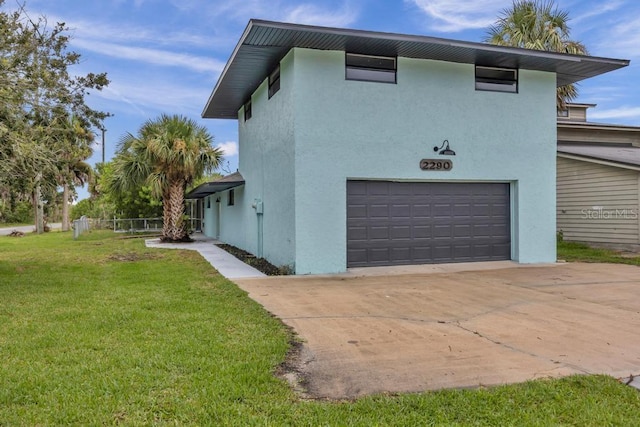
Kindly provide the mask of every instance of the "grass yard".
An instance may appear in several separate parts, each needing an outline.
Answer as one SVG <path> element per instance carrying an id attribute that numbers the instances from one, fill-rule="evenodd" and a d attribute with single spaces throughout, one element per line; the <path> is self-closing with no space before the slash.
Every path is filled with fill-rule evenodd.
<path id="1" fill-rule="evenodd" d="M 640 254 L 631 254 L 623 255 L 621 252 L 603 248 L 593 248 L 584 243 L 560 241 L 557 247 L 558 252 L 557 257 L 560 259 L 571 262 L 591 262 L 614 263 L 634 265 L 640 266 Z"/>
<path id="2" fill-rule="evenodd" d="M 18 238 L 0 237 L 0 425 L 263 425 L 402 425 L 637 425 L 640 418 L 640 393 L 605 376 L 575 376 L 560 380 L 549 380 L 478 390 L 455 390 L 396 396 L 380 395 L 347 402 L 299 401 L 286 384 L 271 374 L 287 354 L 289 335 L 285 328 L 233 284 L 220 276 L 195 252 L 146 249 L 141 239 L 121 239 L 109 232 L 91 232 L 74 241 L 70 233 L 56 233 Z"/>

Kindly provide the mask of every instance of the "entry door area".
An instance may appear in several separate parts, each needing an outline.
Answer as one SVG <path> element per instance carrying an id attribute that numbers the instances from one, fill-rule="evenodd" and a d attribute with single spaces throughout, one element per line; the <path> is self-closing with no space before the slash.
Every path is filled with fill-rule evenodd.
<path id="1" fill-rule="evenodd" d="M 438 183 L 350 180 L 347 184 L 347 267 L 381 266 L 436 263 L 506 260 L 511 259 L 510 203 L 510 185 L 506 183 Z"/>

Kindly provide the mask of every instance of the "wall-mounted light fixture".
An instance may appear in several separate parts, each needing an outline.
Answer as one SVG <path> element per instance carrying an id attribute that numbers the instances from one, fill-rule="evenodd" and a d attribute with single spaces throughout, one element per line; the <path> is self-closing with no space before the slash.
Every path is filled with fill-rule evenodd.
<path id="1" fill-rule="evenodd" d="M 451 150 L 449 145 L 449 141 L 445 139 L 440 147 L 436 146 L 432 149 L 440 155 L 447 155 L 454 156 L 456 155 L 455 151 Z"/>
<path id="2" fill-rule="evenodd" d="M 219 196 L 216 200 L 216 203 L 220 203 L 221 199 L 220 201 L 220 197 Z"/>

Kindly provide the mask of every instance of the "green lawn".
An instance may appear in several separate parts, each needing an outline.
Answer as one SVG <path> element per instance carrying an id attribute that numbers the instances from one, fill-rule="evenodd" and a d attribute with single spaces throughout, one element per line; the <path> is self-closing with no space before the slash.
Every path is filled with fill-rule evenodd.
<path id="1" fill-rule="evenodd" d="M 285 328 L 234 285 L 214 272 L 195 252 L 145 249 L 142 239 L 121 239 L 108 232 L 93 232 L 73 241 L 71 233 L 51 233 L 20 238 L 0 237 L 0 425 L 163 425 L 469 425 L 637 425 L 640 412 L 640 393 L 605 376 L 575 377 L 478 390 L 457 390 L 398 396 L 374 396 L 350 402 L 299 401 L 286 384 L 271 374 L 285 356 L 290 338 Z"/>
<path id="2" fill-rule="evenodd" d="M 640 254 L 630 254 L 627 256 L 622 256 L 620 252 L 609 249 L 599 248 L 593 248 L 583 243 L 560 241 L 558 244 L 558 251 L 557 258 L 571 262 L 591 262 L 616 263 L 634 265 L 640 266 Z"/>

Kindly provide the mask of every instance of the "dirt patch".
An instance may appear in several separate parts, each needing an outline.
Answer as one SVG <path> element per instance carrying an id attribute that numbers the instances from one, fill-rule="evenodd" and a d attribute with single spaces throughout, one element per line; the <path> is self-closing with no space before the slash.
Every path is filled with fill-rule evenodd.
<path id="1" fill-rule="evenodd" d="M 108 259 L 112 261 L 125 262 L 134 262 L 144 260 L 158 259 L 160 257 L 156 254 L 148 253 L 142 253 L 142 254 L 134 252 L 130 252 L 128 253 L 119 253 L 111 255 Z"/>
<path id="2" fill-rule="evenodd" d="M 283 323 L 283 325 L 289 332 L 289 348 L 285 360 L 276 368 L 275 375 L 279 378 L 287 381 L 294 392 L 303 400 L 313 400 L 324 399 L 320 396 L 313 395 L 309 390 L 310 382 L 310 377 L 308 374 L 308 365 L 315 359 L 313 354 L 303 343 L 292 328 Z"/>
<path id="3" fill-rule="evenodd" d="M 291 274 L 290 268 L 286 267 L 276 267 L 263 258 L 259 258 L 248 252 L 231 245 L 225 244 L 218 244 L 217 246 L 244 262 L 246 264 L 251 266 L 269 276 L 274 276 L 287 275 Z"/>

